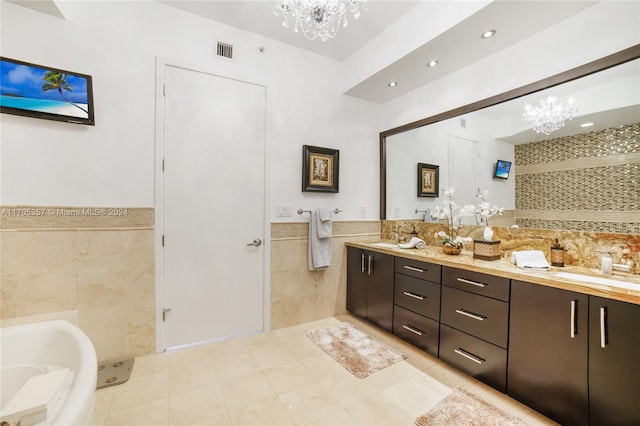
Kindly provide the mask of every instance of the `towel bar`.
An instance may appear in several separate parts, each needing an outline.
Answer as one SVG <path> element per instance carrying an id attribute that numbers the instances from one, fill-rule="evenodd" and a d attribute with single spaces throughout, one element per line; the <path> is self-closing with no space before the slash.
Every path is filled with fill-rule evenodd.
<path id="1" fill-rule="evenodd" d="M 305 210 L 301 208 L 300 207 L 297 211 L 298 214 L 307 213 L 311 213 L 311 210 Z M 343 211 L 337 208 L 332 211 L 335 214 L 337 214 Z"/>

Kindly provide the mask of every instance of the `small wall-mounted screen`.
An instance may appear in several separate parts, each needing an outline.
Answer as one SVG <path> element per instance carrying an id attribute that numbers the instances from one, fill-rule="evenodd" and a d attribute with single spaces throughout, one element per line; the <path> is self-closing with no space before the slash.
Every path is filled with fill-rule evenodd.
<path id="1" fill-rule="evenodd" d="M 495 169 L 494 177 L 496 178 L 507 179 L 509 175 L 510 170 L 512 163 L 508 161 L 502 160 L 498 160 Z"/>
<path id="2" fill-rule="evenodd" d="M 67 122 L 94 125 L 94 115 L 91 76 L 7 58 L 0 56 L 0 111 L 4 113 Z"/>

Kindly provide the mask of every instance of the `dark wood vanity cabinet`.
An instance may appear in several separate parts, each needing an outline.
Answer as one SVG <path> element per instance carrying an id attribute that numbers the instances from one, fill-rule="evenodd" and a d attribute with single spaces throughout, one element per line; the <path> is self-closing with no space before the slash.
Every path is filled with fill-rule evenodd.
<path id="1" fill-rule="evenodd" d="M 563 425 L 640 425 L 640 305 L 628 303 L 501 277 L 348 247 L 347 284 L 347 309 L 457 368 L 518 400 Z"/>
<path id="2" fill-rule="evenodd" d="M 442 266 L 424 262 L 395 257 L 395 281 L 394 304 L 393 334 L 434 356 L 438 356 L 439 334 L 440 299 L 441 289 L 440 283 Z"/>
<path id="3" fill-rule="evenodd" d="M 509 320 L 509 279 L 448 267 L 444 267 L 443 272 L 440 323 L 440 344 L 439 357 L 443 360 L 459 369 L 501 391 L 506 392 L 508 334 Z"/>
<path id="4" fill-rule="evenodd" d="M 590 426 L 613 425 L 640 425 L 640 344 L 640 306 L 632 304 L 593 296 L 589 296 L 589 356 L 588 365 L 590 422 Z"/>
<path id="5" fill-rule="evenodd" d="M 394 256 L 356 248 L 347 247 L 347 310 L 352 313 L 369 321 L 387 331 L 392 332 L 393 322 L 394 269 Z"/>
<path id="6" fill-rule="evenodd" d="M 520 281 L 512 280 L 511 289 L 511 301 L 508 368 L 508 394 L 546 416 L 564 425 L 588 425 L 588 419 L 588 334 L 589 296 L 582 294 Z M 609 386 L 607 390 L 614 392 Z"/>
<path id="7" fill-rule="evenodd" d="M 640 306 L 632 304 L 513 280 L 512 285 L 509 344 L 508 394 L 563 425 L 640 425 L 640 370 L 637 365 L 640 358 Z"/>

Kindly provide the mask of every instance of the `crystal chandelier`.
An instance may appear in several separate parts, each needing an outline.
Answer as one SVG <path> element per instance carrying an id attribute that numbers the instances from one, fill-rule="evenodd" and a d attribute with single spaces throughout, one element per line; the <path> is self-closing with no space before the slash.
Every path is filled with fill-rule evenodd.
<path id="1" fill-rule="evenodd" d="M 312 40 L 319 38 L 324 41 L 335 36 L 341 26 L 347 27 L 348 24 L 347 15 L 352 14 L 354 19 L 358 19 L 362 11 L 366 10 L 366 0 L 279 0 L 275 8 L 274 15 L 283 15 L 283 27 L 289 28 L 289 18 L 296 23 L 294 29 L 296 33 L 302 31 L 306 38 Z"/>
<path id="2" fill-rule="evenodd" d="M 523 115 L 523 120 L 527 123 L 533 126 L 534 131 L 548 135 L 552 132 L 557 130 L 563 127 L 566 120 L 571 120 L 578 109 L 573 103 L 573 99 L 569 99 L 567 103 L 558 102 L 557 98 L 550 96 L 545 99 L 541 99 L 537 108 L 530 105 L 526 105 Z"/>

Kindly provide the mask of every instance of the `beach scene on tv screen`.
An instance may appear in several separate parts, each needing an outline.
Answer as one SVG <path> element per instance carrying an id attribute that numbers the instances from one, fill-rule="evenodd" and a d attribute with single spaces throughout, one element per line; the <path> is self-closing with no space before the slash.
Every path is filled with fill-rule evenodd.
<path id="1" fill-rule="evenodd" d="M 509 174 L 511 163 L 509 162 L 499 160 L 497 163 L 495 176 L 501 178 L 507 178 Z"/>
<path id="2" fill-rule="evenodd" d="M 87 87 L 87 78 L 51 69 L 41 68 L 36 66 L 16 63 L 2 59 L 0 63 L 0 106 L 30 111 L 55 114 L 72 117 L 89 118 Z"/>

